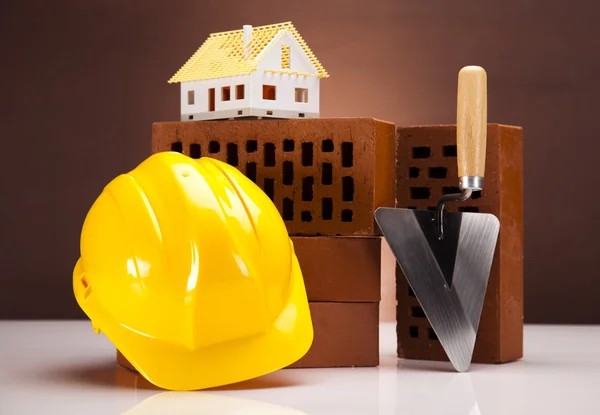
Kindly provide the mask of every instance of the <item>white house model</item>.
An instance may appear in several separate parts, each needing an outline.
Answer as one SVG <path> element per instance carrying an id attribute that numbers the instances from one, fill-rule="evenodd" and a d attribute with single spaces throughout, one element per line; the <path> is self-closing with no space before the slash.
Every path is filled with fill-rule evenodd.
<path id="1" fill-rule="evenodd" d="M 168 82 L 181 84 L 181 120 L 195 120 L 224 119 L 242 117 L 305 118 L 319 117 L 319 80 L 329 76 L 290 21 L 267 26 L 255 27 L 246 24 L 239 30 L 211 34 L 200 47 Z"/>

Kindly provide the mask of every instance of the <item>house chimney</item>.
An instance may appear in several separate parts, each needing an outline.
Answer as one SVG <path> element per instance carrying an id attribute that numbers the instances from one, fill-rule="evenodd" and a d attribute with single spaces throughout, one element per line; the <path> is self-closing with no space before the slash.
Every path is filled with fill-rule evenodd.
<path id="1" fill-rule="evenodd" d="M 252 34 L 252 25 L 243 25 L 243 44 L 245 45 L 251 40 Z"/>

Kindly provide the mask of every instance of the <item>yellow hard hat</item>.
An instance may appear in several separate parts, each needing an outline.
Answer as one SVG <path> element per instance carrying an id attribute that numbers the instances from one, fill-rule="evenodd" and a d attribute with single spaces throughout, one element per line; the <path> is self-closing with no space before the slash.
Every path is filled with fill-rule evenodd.
<path id="1" fill-rule="evenodd" d="M 81 255 L 73 271 L 73 289 L 78 304 L 90 319 L 95 330 L 102 331 L 131 364 L 149 381 L 159 387 L 171 390 L 194 390 L 229 384 L 257 377 L 290 365 L 306 354 L 313 341 L 313 328 L 303 279 L 294 248 L 282 219 L 274 204 L 260 188 L 232 166 L 211 158 L 192 159 L 175 151 L 153 154 L 128 174 L 119 175 L 106 186 L 87 214 L 82 230 L 80 246 Z"/>

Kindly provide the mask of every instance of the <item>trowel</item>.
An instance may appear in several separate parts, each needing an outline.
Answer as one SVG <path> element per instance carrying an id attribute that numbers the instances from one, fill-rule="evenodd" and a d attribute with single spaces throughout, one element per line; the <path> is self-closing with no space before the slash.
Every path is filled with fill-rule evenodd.
<path id="1" fill-rule="evenodd" d="M 440 198 L 435 211 L 397 208 L 378 208 L 375 212 L 375 219 L 452 365 L 459 372 L 466 372 L 470 366 L 500 226 L 498 218 L 492 214 L 465 212 L 444 212 L 445 205 L 454 202 L 463 202 L 469 199 L 474 191 L 482 190 L 484 182 L 487 130 L 487 75 L 484 69 L 478 66 L 466 66 L 459 71 L 457 105 L 457 146 L 458 180 L 461 193 L 445 195 Z"/>

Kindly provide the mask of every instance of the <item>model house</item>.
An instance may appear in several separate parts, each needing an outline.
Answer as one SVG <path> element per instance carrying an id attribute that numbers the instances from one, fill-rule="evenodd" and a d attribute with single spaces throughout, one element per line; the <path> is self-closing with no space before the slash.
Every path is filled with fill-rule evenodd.
<path id="1" fill-rule="evenodd" d="M 169 83 L 181 83 L 181 120 L 224 119 L 242 117 L 305 118 L 319 117 L 319 80 L 329 76 L 291 22 L 271 25 L 258 27 L 245 25 L 239 30 L 211 34 L 199 48 L 169 81 Z"/>

